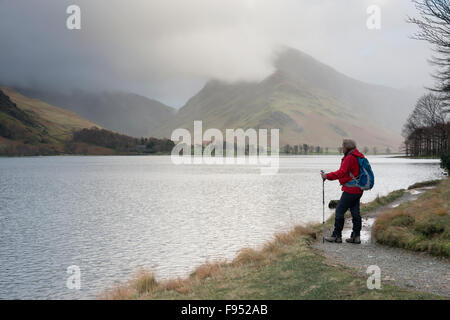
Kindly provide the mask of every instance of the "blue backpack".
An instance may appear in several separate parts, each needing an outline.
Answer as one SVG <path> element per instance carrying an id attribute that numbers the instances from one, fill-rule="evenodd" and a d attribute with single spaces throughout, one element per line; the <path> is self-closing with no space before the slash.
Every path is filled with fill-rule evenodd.
<path id="1" fill-rule="evenodd" d="M 350 187 L 358 187 L 363 190 L 370 190 L 373 188 L 374 184 L 374 175 L 370 164 L 367 158 L 361 158 L 351 154 L 357 158 L 359 165 L 359 173 L 358 177 L 354 177 L 352 173 L 350 171 L 350 176 L 351 176 L 353 180 L 343 185 Z"/>

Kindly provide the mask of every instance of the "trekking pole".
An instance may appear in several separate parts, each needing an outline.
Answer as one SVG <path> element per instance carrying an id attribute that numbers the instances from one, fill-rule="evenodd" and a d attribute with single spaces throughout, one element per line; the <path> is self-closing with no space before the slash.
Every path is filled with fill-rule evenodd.
<path id="1" fill-rule="evenodd" d="M 325 180 L 321 179 L 323 180 L 323 213 L 322 230 L 322 235 L 323 243 L 325 242 L 324 238 L 325 230 L 325 203 L 324 186 Z M 324 173 L 323 169 L 322 171 L 321 169 L 321 173 Z"/>

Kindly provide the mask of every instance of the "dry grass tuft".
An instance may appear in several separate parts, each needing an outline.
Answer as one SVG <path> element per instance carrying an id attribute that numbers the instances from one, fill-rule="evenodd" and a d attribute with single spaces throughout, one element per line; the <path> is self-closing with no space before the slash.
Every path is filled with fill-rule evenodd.
<path id="1" fill-rule="evenodd" d="M 275 235 L 275 242 L 279 244 L 280 245 L 287 245 L 291 244 L 295 241 L 295 237 L 294 236 L 291 231 L 291 233 L 283 233 Z"/>
<path id="2" fill-rule="evenodd" d="M 296 226 L 293 230 L 287 233 L 283 233 L 277 234 L 273 240 L 265 244 L 261 252 L 265 256 L 278 256 L 284 252 L 284 247 L 291 245 L 296 241 L 305 237 L 311 239 L 316 238 L 317 228 L 314 226 L 305 227 L 303 226 Z"/>
<path id="3" fill-rule="evenodd" d="M 292 232 L 295 237 L 308 236 L 314 236 L 315 234 L 315 232 L 311 229 L 313 228 L 306 226 L 308 227 L 300 226 L 296 226 Z"/>
<path id="4" fill-rule="evenodd" d="M 146 270 L 140 270 L 132 281 L 132 287 L 136 290 L 139 295 L 149 294 L 150 293 L 158 287 L 158 283 L 153 272 L 150 272 Z"/>
<path id="5" fill-rule="evenodd" d="M 237 265 L 241 265 L 253 263 L 258 263 L 266 259 L 266 257 L 262 251 L 257 251 L 253 249 L 249 248 L 243 248 L 239 253 L 236 258 L 232 261 L 232 264 Z"/>
<path id="6" fill-rule="evenodd" d="M 194 278 L 201 281 L 207 278 L 220 276 L 223 262 L 216 262 L 214 263 L 208 262 L 198 267 L 190 276 Z"/>
<path id="7" fill-rule="evenodd" d="M 180 278 L 176 278 L 178 279 L 171 279 L 161 284 L 161 288 L 164 290 L 171 291 L 175 291 L 181 294 L 186 294 L 190 292 L 191 290 L 191 284 L 188 280 L 184 280 Z"/>
<path id="8" fill-rule="evenodd" d="M 121 284 L 107 290 L 101 294 L 98 298 L 102 300 L 125 300 L 132 299 L 135 293 L 135 292 L 129 285 L 125 284 Z"/>
<path id="9" fill-rule="evenodd" d="M 275 241 L 272 241 L 265 244 L 262 250 L 263 253 L 275 254 L 275 255 L 279 253 L 280 252 L 280 248 Z"/>
<path id="10" fill-rule="evenodd" d="M 119 284 L 110 289 L 107 290 L 99 296 L 100 299 L 105 300 L 124 300 L 133 299 L 142 296 L 148 295 L 159 287 L 153 272 L 142 269 L 143 270 L 138 271 L 134 277 L 128 282 Z"/>

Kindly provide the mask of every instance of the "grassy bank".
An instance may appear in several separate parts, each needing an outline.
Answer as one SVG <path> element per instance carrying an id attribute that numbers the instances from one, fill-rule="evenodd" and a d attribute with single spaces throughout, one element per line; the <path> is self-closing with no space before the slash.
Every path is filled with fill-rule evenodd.
<path id="1" fill-rule="evenodd" d="M 401 205 L 382 214 L 377 220 L 373 228 L 373 235 L 378 242 L 387 245 L 417 251 L 427 252 L 431 254 L 439 256 L 450 257 L 450 180 L 446 179 L 437 184 L 435 189 L 427 191 L 415 201 L 408 202 Z"/>
<path id="2" fill-rule="evenodd" d="M 383 282 L 381 290 L 367 290 L 366 278 L 358 276 L 354 270 L 335 264 L 329 263 L 309 245 L 316 238 L 317 234 L 321 229 L 321 225 L 313 225 L 306 228 L 298 226 L 288 233 L 278 235 L 260 250 L 248 249 L 243 249 L 233 261 L 208 263 L 200 266 L 188 278 L 163 281 L 157 281 L 152 272 L 140 271 L 133 279 L 104 292 L 99 298 L 104 299 L 434 299 L 439 297 L 396 287 Z M 395 200 L 404 195 L 404 190 L 398 190 L 384 197 L 379 197 L 370 203 L 363 205 L 362 212 L 368 212 Z M 326 223 L 331 226 L 333 222 L 331 217 Z"/>
<path id="3" fill-rule="evenodd" d="M 408 187 L 408 190 L 419 188 L 434 186 L 438 185 L 442 180 L 431 180 L 429 181 L 419 182 L 412 185 Z"/>
<path id="4" fill-rule="evenodd" d="M 304 228 L 297 228 L 290 233 L 278 236 L 261 250 L 244 249 L 231 263 L 209 263 L 201 266 L 186 279 L 178 279 L 162 282 L 157 281 L 152 273 L 141 272 L 137 277 L 128 283 L 117 287 L 103 294 L 100 298 L 111 299 L 427 299 L 438 298 L 432 295 L 402 289 L 383 283 L 381 290 L 367 290 L 366 279 L 358 276 L 351 270 L 338 265 L 327 264 L 324 259 L 310 248 L 308 244 L 312 236 Z"/>

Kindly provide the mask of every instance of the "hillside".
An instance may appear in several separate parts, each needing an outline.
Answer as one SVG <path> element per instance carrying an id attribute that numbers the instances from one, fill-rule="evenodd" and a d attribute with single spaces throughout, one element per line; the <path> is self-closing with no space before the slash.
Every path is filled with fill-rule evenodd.
<path id="1" fill-rule="evenodd" d="M 19 108 L 24 111 L 35 115 L 38 119 L 47 129 L 50 135 L 56 135 L 66 133 L 66 132 L 84 128 L 99 127 L 98 125 L 80 116 L 73 112 L 60 108 L 54 106 L 39 100 L 27 97 L 11 89 L 4 87 L 0 87 L 0 89 L 5 95 L 9 97 L 12 102 Z"/>
<path id="2" fill-rule="evenodd" d="M 101 128 L 97 125 L 69 111 L 48 104 L 36 99 L 31 99 L 5 87 L 0 87 L 0 155 L 17 156 L 51 155 L 66 154 L 101 155 L 126 154 L 166 154 L 170 152 L 174 145 L 172 141 L 165 139 L 145 138 L 137 138 L 124 135 Z"/>
<path id="3" fill-rule="evenodd" d="M 63 152 L 65 141 L 71 138 L 71 132 L 85 128 L 97 127 L 97 125 L 69 111 L 52 106 L 36 99 L 31 99 L 20 94 L 6 87 L 0 87 L 0 154 L 23 155 L 56 154 Z"/>
<path id="4" fill-rule="evenodd" d="M 72 111 L 85 118 L 98 124 L 107 129 L 123 134 L 136 137 L 140 137 L 147 136 L 149 129 L 153 128 L 166 121 L 174 115 L 175 109 L 155 100 L 150 99 L 136 94 L 116 92 L 109 92 L 91 93 L 79 90 L 68 93 L 61 93 L 54 91 L 48 91 L 26 88 L 17 88 L 17 90 L 27 96 L 36 98 L 56 106 Z"/>
<path id="5" fill-rule="evenodd" d="M 287 49 L 278 56 L 274 64 L 277 71 L 259 83 L 240 82 L 232 84 L 214 80 L 207 83 L 202 90 L 189 100 L 177 113 L 174 117 L 150 132 L 150 136 L 169 137 L 174 128 L 187 128 L 192 130 L 194 120 L 203 120 L 203 128 L 218 128 L 222 130 L 229 128 L 280 128 L 280 144 L 309 144 L 334 147 L 338 146 L 344 137 L 354 137 L 361 146 L 397 149 L 402 141 L 400 130 L 413 105 L 416 98 L 402 91 L 381 86 L 367 84 L 346 76 L 295 49 Z"/>

